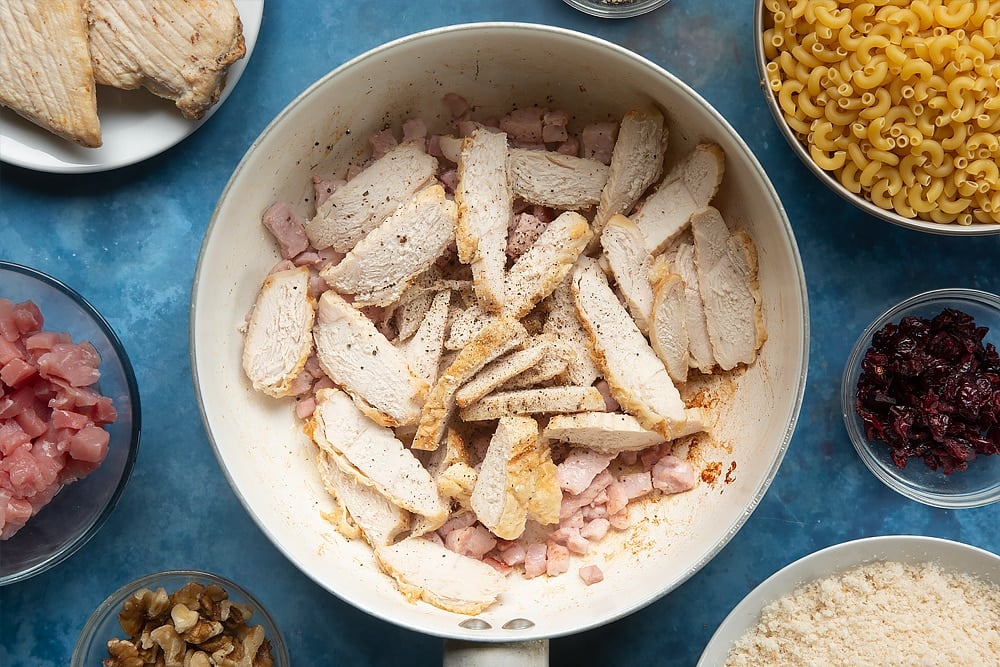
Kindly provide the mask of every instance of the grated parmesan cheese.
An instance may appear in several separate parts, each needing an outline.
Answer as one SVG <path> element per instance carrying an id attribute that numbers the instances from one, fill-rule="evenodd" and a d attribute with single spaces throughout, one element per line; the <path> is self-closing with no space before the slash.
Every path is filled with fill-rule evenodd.
<path id="1" fill-rule="evenodd" d="M 725 663 L 727 667 L 778 665 L 783 667 L 832 665 L 849 666 L 951 667 L 957 665 L 1000 666 L 1000 587 L 964 574 L 948 572 L 931 563 L 916 565 L 894 562 L 876 562 L 808 583 L 765 607 L 757 624 L 734 644 Z"/>

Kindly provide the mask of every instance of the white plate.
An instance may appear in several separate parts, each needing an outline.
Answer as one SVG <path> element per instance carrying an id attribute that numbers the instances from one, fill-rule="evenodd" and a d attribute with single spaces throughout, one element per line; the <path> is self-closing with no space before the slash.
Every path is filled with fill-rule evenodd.
<path id="1" fill-rule="evenodd" d="M 86 148 L 59 137 L 25 120 L 9 109 L 0 107 L 0 160 L 20 167 L 52 173 L 85 173 L 105 171 L 136 163 L 165 151 L 189 136 L 210 118 L 226 99 L 239 80 L 251 56 L 262 20 L 264 0 L 233 0 L 242 20 L 247 54 L 230 68 L 225 87 L 217 104 L 213 105 L 202 119 L 195 121 L 184 118 L 171 101 L 160 98 L 144 90 L 125 91 L 98 85 L 98 112 L 101 124 L 103 144 L 100 148 Z"/>
<path id="2" fill-rule="evenodd" d="M 760 584 L 743 599 L 726 618 L 711 638 L 696 667 L 712 667 L 724 664 L 733 644 L 756 625 L 763 608 L 773 601 L 791 593 L 801 585 L 848 570 L 866 563 L 881 561 L 901 562 L 913 565 L 930 562 L 947 572 L 964 573 L 1000 586 L 1000 557 L 988 551 L 962 543 L 939 538 L 910 535 L 894 535 L 865 538 L 834 545 L 808 555 L 786 566 Z"/>

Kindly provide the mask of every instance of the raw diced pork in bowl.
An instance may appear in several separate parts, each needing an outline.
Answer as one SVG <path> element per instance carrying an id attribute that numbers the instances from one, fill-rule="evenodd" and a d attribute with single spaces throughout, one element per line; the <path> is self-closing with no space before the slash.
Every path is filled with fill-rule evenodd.
<path id="1" fill-rule="evenodd" d="M 795 241 L 776 194 L 748 148 L 718 113 L 670 73 L 619 47 L 575 32 L 528 24 L 476 24 L 429 31 L 388 44 L 345 64 L 307 90 L 268 127 L 243 159 L 223 194 L 205 239 L 195 280 L 192 328 L 194 372 L 205 425 L 226 474 L 248 511 L 290 560 L 326 589 L 374 615 L 418 631 L 458 639 L 501 641 L 554 637 L 604 623 L 646 605 L 692 576 L 730 540 L 766 491 L 790 440 L 804 390 L 808 328 L 805 285 Z"/>
<path id="2" fill-rule="evenodd" d="M 125 349 L 110 325 L 84 297 L 54 278 L 27 267 L 0 260 L 0 553 L 0 586 L 39 574 L 70 557 L 103 526 L 128 482 L 139 446 L 140 420 L 138 386 Z"/>

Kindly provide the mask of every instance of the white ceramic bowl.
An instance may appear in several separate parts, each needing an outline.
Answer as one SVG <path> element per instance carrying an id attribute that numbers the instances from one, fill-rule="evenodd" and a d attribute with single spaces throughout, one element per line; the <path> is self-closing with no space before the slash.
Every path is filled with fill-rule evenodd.
<path id="1" fill-rule="evenodd" d="M 932 320 L 946 308 L 956 309 L 972 316 L 977 326 L 989 328 L 983 343 L 1000 347 L 1000 296 L 979 290 L 965 289 L 938 289 L 914 295 L 893 306 L 877 317 L 860 335 L 846 363 L 842 380 L 841 401 L 845 427 L 859 456 L 872 473 L 887 486 L 906 497 L 931 506 L 952 509 L 977 507 L 1000 501 L 1000 455 L 980 455 L 968 463 L 968 469 L 945 474 L 942 470 L 932 470 L 918 458 L 912 456 L 902 470 L 894 464 L 887 443 L 867 438 L 865 424 L 856 410 L 858 381 L 862 374 L 862 362 L 875 334 L 889 323 L 897 324 L 908 315 Z"/>
<path id="2" fill-rule="evenodd" d="M 625 18 L 637 16 L 650 12 L 667 4 L 670 0 L 563 0 L 569 5 L 585 13 L 603 18 Z"/>
<path id="3" fill-rule="evenodd" d="M 757 160 L 728 123 L 691 89 L 660 67 L 618 46 L 577 32 L 533 24 L 483 23 L 435 29 L 387 44 L 348 62 L 321 79 L 290 104 L 261 134 L 238 166 L 219 201 L 201 250 L 192 297 L 192 365 L 204 423 L 226 476 L 251 516 L 291 561 L 318 584 L 365 611 L 408 628 L 438 636 L 494 642 L 552 637 L 599 625 L 640 608 L 672 590 L 706 564 L 741 527 L 769 486 L 790 440 L 802 398 L 807 368 L 808 315 L 804 278 L 794 238 L 779 200 Z M 574 572 L 553 579 L 511 577 L 509 590 L 475 622 L 424 604 L 409 604 L 375 566 L 370 549 L 360 541 L 345 541 L 322 516 L 332 504 L 318 477 L 309 440 L 293 416 L 293 400 L 278 401 L 254 392 L 242 372 L 240 327 L 268 270 L 278 260 L 275 245 L 260 223 L 260 213 L 277 199 L 298 203 L 305 218 L 311 173 L 343 169 L 351 160 L 368 155 L 368 137 L 388 124 L 417 116 L 440 132 L 446 119 L 440 98 L 450 91 L 464 95 L 483 117 L 500 116 L 515 105 L 539 104 L 573 111 L 574 123 L 620 116 L 633 105 L 655 103 L 664 110 L 670 127 L 669 161 L 709 138 L 725 149 L 728 170 L 716 202 L 731 224 L 747 227 L 758 245 L 764 308 L 771 334 L 756 365 L 735 380 L 735 398 L 720 409 L 716 447 L 705 447 L 704 459 L 735 467 L 731 483 L 706 484 L 662 503 L 641 505 L 645 516 L 634 529 L 605 540 L 594 555 L 606 575 L 602 584 L 586 587 Z"/>
<path id="4" fill-rule="evenodd" d="M 869 563 L 882 561 L 912 564 L 934 563 L 946 572 L 964 573 L 996 585 L 1000 585 L 1000 557 L 988 551 L 962 543 L 933 537 L 905 535 L 894 535 L 865 538 L 834 545 L 808 555 L 782 568 L 751 591 L 728 615 L 710 639 L 696 667 L 717 667 L 724 664 L 732 647 L 742 636 L 756 625 L 763 608 L 773 601 L 791 593 L 801 585 Z"/>

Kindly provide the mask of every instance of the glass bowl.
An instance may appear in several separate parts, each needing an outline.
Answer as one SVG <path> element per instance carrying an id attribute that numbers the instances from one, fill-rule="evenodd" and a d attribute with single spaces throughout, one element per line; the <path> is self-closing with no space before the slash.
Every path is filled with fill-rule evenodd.
<path id="1" fill-rule="evenodd" d="M 855 409 L 857 383 L 861 375 L 861 364 L 874 334 L 888 323 L 898 323 L 903 317 L 914 316 L 931 319 L 947 308 L 957 309 L 972 316 L 977 326 L 990 329 L 983 341 L 1000 347 L 1000 296 L 986 292 L 970 289 L 941 289 L 922 293 L 909 298 L 894 306 L 875 319 L 862 333 L 849 356 L 843 376 L 841 394 L 843 416 L 847 431 L 860 458 L 876 477 L 892 489 L 909 498 L 934 507 L 955 509 L 983 506 L 1000 500 L 1000 455 L 981 455 L 970 461 L 966 470 L 949 474 L 932 470 L 919 459 L 911 458 L 903 469 L 899 468 L 891 460 L 889 447 L 883 442 L 867 439 L 865 425 Z"/>
<path id="2" fill-rule="evenodd" d="M 85 298 L 58 280 L 31 268 L 0 260 L 0 297 L 17 303 L 29 300 L 37 305 L 44 317 L 44 330 L 69 333 L 74 342 L 89 341 L 101 356 L 99 388 L 101 393 L 111 398 L 118 414 L 116 422 L 104 426 L 111 436 L 106 457 L 97 469 L 84 478 L 64 486 L 58 494 L 10 538 L 0 543 L 0 586 L 23 580 L 47 570 L 71 556 L 101 528 L 117 503 L 129 479 L 136 457 L 140 439 L 140 399 L 135 375 L 123 345 L 109 324 Z"/>
<path id="3" fill-rule="evenodd" d="M 563 0 L 569 5 L 585 13 L 602 18 L 624 18 L 637 16 L 650 12 L 667 4 L 670 0 Z"/>
<path id="4" fill-rule="evenodd" d="M 113 593 L 98 606 L 86 622 L 75 645 L 70 667 L 90 667 L 101 664 L 102 659 L 109 657 L 107 642 L 113 638 L 129 639 L 119 622 L 118 615 L 127 599 L 141 589 L 155 590 L 162 588 L 170 595 L 192 581 L 205 586 L 215 584 L 225 590 L 230 600 L 250 607 L 253 613 L 247 625 L 261 625 L 270 644 L 274 667 L 289 667 L 290 663 L 285 643 L 273 619 L 261 603 L 245 589 L 227 578 L 207 572 L 192 570 L 171 570 L 149 574 L 124 585 Z"/>
<path id="5" fill-rule="evenodd" d="M 828 188 L 843 199 L 869 215 L 899 226 L 918 231 L 944 235 L 969 236 L 1000 234 L 1000 222 L 974 222 L 970 224 L 942 223 L 902 215 L 894 210 L 875 205 L 871 199 L 844 186 L 834 172 L 824 169 L 814 160 L 804 139 L 816 135 L 811 131 L 814 127 L 808 119 L 799 122 L 809 125 L 797 132 L 789 124 L 778 95 L 769 83 L 772 77 L 764 42 L 765 31 L 774 25 L 771 12 L 767 10 L 766 3 L 770 0 L 755 0 L 754 15 L 754 44 L 758 73 L 765 99 L 778 128 L 793 151 L 808 169 Z M 797 117 L 807 118 L 803 108 L 808 103 L 814 108 L 822 108 L 811 101 L 800 104 L 795 110 Z M 832 85 L 833 91 L 822 90 L 831 100 L 843 97 Z M 978 129 L 975 119 L 965 126 L 971 137 Z M 988 182 L 971 174 L 968 179 L 984 186 Z M 886 177 L 886 187 L 895 190 L 894 178 Z M 864 104 L 860 97 L 862 91 L 859 87 L 857 93 L 852 93 L 860 104 Z M 856 142 L 854 146 L 863 149 L 870 141 Z M 805 67 L 806 72 L 819 71 L 819 68 Z M 901 128 L 891 128 L 891 132 L 905 133 Z M 975 156 L 967 160 L 970 165 L 977 161 Z M 880 49 L 874 52 L 880 57 L 884 57 Z M 844 98 L 847 105 L 856 100 Z M 944 160 L 950 160 L 952 156 L 946 154 Z M 836 146 L 836 150 L 844 150 L 843 146 Z M 843 83 L 847 88 L 851 88 L 850 84 Z M 860 36 L 856 33 L 847 37 Z M 830 64 L 836 67 L 836 61 Z M 800 35 L 799 40 L 806 36 Z"/>

